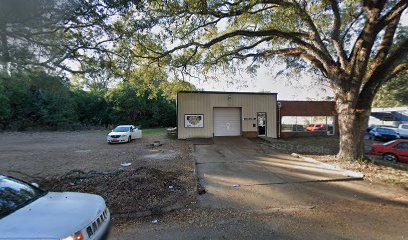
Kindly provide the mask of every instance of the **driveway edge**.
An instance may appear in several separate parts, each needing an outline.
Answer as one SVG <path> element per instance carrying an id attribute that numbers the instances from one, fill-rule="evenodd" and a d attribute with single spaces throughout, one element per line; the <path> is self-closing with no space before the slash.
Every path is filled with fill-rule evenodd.
<path id="1" fill-rule="evenodd" d="M 306 157 L 300 154 L 295 153 L 291 153 L 292 156 L 295 157 L 303 159 L 305 161 L 313 163 L 318 164 L 325 168 L 325 169 L 339 171 L 339 174 L 349 177 L 358 178 L 364 179 L 364 174 L 360 172 L 353 171 L 344 169 L 337 165 L 332 164 L 328 164 L 317 160 L 311 157 Z"/>

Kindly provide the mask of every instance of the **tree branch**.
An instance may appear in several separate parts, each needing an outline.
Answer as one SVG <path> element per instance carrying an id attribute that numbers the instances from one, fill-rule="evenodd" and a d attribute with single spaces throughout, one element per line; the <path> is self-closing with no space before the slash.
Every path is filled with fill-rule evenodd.
<path id="1" fill-rule="evenodd" d="M 364 26 L 357 39 L 354 44 L 350 57 L 351 57 L 350 61 L 351 65 L 347 72 L 352 77 L 349 79 L 356 79 L 360 82 L 362 80 L 361 76 L 366 69 L 369 61 L 369 57 L 377 35 L 378 33 L 375 28 L 377 23 L 385 4 L 385 0 L 379 1 L 364 1 L 364 8 L 367 14 L 367 18 Z"/>
<path id="2" fill-rule="evenodd" d="M 208 48 L 218 43 L 230 38 L 238 36 L 253 37 L 263 37 L 267 36 L 276 37 L 288 40 L 296 44 L 309 52 L 309 55 L 312 55 L 322 63 L 324 67 L 323 71 L 327 71 L 330 67 L 335 65 L 334 61 L 330 57 L 325 54 L 319 49 L 301 39 L 300 37 L 307 38 L 306 34 L 298 32 L 285 32 L 274 29 L 268 30 L 255 31 L 241 30 L 237 30 L 232 32 L 226 33 L 211 40 L 205 43 L 200 43 L 194 41 L 186 44 L 180 45 L 174 48 L 164 52 L 160 54 L 159 58 L 164 56 L 169 55 L 179 50 L 188 48 L 193 46 L 197 46 L 201 48 Z"/>
<path id="3" fill-rule="evenodd" d="M 333 44 L 336 50 L 338 59 L 339 59 L 340 63 L 343 68 L 346 66 L 346 61 L 347 57 L 343 47 L 343 43 L 340 39 L 341 19 L 340 12 L 337 0 L 331 0 L 331 4 L 332 10 L 334 15 L 333 30 L 331 35 Z"/>
<path id="4" fill-rule="evenodd" d="M 330 58 L 330 54 L 327 49 L 322 40 L 320 36 L 320 34 L 317 28 L 308 12 L 296 1 L 294 1 L 294 6 L 300 13 L 301 18 L 303 19 L 308 27 L 311 31 L 313 37 L 313 41 L 316 47 L 320 49 L 328 58 Z"/>
<path id="5" fill-rule="evenodd" d="M 368 104 L 370 104 L 375 94 L 381 86 L 398 74 L 408 69 L 408 37 L 400 45 L 385 61 L 374 70 L 369 80 L 365 84 L 363 88 L 360 93 L 358 102 L 361 107 L 367 107 Z"/>
<path id="6" fill-rule="evenodd" d="M 367 72 L 364 78 L 365 80 L 369 79 L 378 66 L 382 64 L 385 60 L 393 43 L 395 33 L 400 19 L 400 14 L 399 17 L 395 18 L 387 27 L 384 34 L 383 38 L 379 47 L 376 55 L 372 61 L 370 68 Z"/>
<path id="7" fill-rule="evenodd" d="M 408 7 L 408 1 L 404 0 L 399 1 L 394 7 L 379 20 L 377 26 L 376 25 L 377 31 L 378 33 L 396 19 L 398 18 L 399 19 L 401 15 Z"/>

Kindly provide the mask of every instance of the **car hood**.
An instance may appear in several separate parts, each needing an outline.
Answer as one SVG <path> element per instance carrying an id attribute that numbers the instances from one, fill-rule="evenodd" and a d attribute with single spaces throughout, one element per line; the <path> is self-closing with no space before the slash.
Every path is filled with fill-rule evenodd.
<path id="1" fill-rule="evenodd" d="M 111 132 L 107 135 L 109 136 L 114 135 L 127 135 L 130 133 L 128 132 Z"/>
<path id="2" fill-rule="evenodd" d="M 97 195 L 81 193 L 66 192 L 60 193 L 51 192 L 38 199 L 26 206 L 5 217 L 0 220 L 0 239 L 60 239 L 68 236 L 86 227 L 94 221 L 103 211 L 106 207 L 103 198 Z"/>

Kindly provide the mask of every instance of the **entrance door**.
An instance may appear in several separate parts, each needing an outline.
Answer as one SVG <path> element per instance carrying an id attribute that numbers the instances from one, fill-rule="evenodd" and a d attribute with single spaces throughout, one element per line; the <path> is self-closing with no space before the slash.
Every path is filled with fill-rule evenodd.
<path id="1" fill-rule="evenodd" d="M 267 121 L 266 114 L 265 112 L 258 112 L 257 115 L 258 134 L 260 136 L 265 136 L 266 134 Z"/>
<path id="2" fill-rule="evenodd" d="M 215 108 L 213 109 L 214 119 L 214 136 L 240 136 L 241 134 L 241 113 L 240 108 Z"/>

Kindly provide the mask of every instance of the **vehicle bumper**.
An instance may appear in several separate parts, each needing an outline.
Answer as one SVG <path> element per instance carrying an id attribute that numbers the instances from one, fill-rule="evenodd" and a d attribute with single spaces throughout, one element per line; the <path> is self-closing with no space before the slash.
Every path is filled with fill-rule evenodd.
<path id="1" fill-rule="evenodd" d="M 106 228 L 104 230 L 98 240 L 107 240 L 109 236 L 111 227 L 111 223 L 110 220 L 107 224 Z"/>
<path id="2" fill-rule="evenodd" d="M 110 233 L 111 223 L 111 215 L 108 209 L 108 220 L 103 223 L 103 225 L 101 225 L 99 231 L 98 231 L 93 235 L 90 238 L 90 240 L 104 240 L 108 239 Z"/>
<path id="3" fill-rule="evenodd" d="M 123 143 L 128 142 L 128 137 L 122 137 L 120 138 L 107 138 L 107 142 L 110 143 Z"/>

